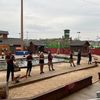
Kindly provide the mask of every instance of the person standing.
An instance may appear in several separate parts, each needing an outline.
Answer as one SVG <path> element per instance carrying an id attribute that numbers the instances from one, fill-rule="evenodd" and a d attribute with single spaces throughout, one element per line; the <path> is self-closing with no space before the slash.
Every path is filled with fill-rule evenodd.
<path id="1" fill-rule="evenodd" d="M 89 61 L 88 59 L 88 64 L 91 64 L 92 60 L 92 55 L 90 49 L 88 53 Z"/>
<path id="2" fill-rule="evenodd" d="M 26 77 L 28 76 L 32 76 L 29 74 L 31 74 L 32 64 L 33 56 L 32 58 L 32 53 L 31 53 L 27 56 L 26 60 L 27 58 L 27 66 Z"/>
<path id="3" fill-rule="evenodd" d="M 43 72 L 44 62 L 44 55 L 42 51 L 39 56 L 39 60 L 40 68 L 40 74 L 41 74 L 45 73 Z"/>
<path id="4" fill-rule="evenodd" d="M 23 57 L 25 57 L 25 51 L 23 51 Z"/>
<path id="5" fill-rule="evenodd" d="M 11 78 L 13 82 L 14 76 L 14 62 L 15 58 L 14 55 L 13 55 L 9 52 L 6 56 L 7 68 L 7 75 L 6 80 L 8 83 L 9 80 L 10 74 L 11 72 Z"/>
<path id="6" fill-rule="evenodd" d="M 79 48 L 77 58 L 77 65 L 80 65 L 81 57 L 81 50 Z"/>
<path id="7" fill-rule="evenodd" d="M 2 59 L 4 59 L 4 54 L 5 56 L 3 49 L 2 51 Z"/>
<path id="8" fill-rule="evenodd" d="M 75 65 L 73 59 L 73 51 L 70 51 L 70 66 L 74 66 L 75 68 Z"/>
<path id="9" fill-rule="evenodd" d="M 50 50 L 49 52 L 48 50 L 48 62 L 49 70 L 50 72 L 52 68 L 52 71 L 56 70 L 53 68 L 53 62 L 52 61 L 53 57 Z"/>

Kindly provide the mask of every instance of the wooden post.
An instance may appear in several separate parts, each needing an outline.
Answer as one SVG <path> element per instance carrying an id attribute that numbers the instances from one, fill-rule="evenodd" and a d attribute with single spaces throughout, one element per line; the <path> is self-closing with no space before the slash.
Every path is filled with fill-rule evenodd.
<path id="1" fill-rule="evenodd" d="M 8 97 L 8 86 L 6 82 L 0 82 L 0 100 L 3 99 L 7 99 Z"/>
<path id="2" fill-rule="evenodd" d="M 23 51 L 23 0 L 21 0 L 21 48 Z"/>

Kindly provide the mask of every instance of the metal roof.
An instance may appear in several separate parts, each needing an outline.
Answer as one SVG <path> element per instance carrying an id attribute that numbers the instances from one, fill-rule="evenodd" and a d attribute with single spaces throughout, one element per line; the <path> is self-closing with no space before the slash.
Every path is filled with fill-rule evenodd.
<path id="1" fill-rule="evenodd" d="M 29 46 L 29 45 L 31 41 L 34 45 L 41 46 L 45 46 L 46 44 L 44 41 L 40 40 L 24 40 L 24 45 Z"/>
<path id="2" fill-rule="evenodd" d="M 90 45 L 88 41 L 72 41 L 70 44 L 70 46 L 82 46 L 86 44 Z"/>
<path id="3" fill-rule="evenodd" d="M 3 45 L 1 44 L 12 45 L 10 46 L 15 45 L 20 45 L 21 43 L 21 42 L 20 38 L 9 38 L 5 39 L 0 39 L 0 44 Z M 25 46 L 29 46 L 30 42 L 31 42 L 35 45 L 41 46 L 45 46 L 46 45 L 44 41 L 38 40 L 24 40 L 24 44 Z"/>
<path id="4" fill-rule="evenodd" d="M 21 44 L 21 40 L 18 38 L 9 38 L 5 39 L 0 39 L 0 44 L 13 45 L 20 45 Z"/>
<path id="5" fill-rule="evenodd" d="M 7 34 L 8 36 L 9 32 L 7 31 L 0 31 L 0 34 Z"/>

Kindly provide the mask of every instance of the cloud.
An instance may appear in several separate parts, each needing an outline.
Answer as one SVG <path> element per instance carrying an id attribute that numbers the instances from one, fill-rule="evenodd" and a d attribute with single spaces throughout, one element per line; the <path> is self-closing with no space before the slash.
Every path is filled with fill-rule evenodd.
<path id="1" fill-rule="evenodd" d="M 86 39 L 86 35 L 89 37 L 87 38 L 95 39 L 97 32 L 99 36 L 100 34 L 100 27 L 99 29 L 100 23 L 99 24 L 100 16 L 100 10 L 99 12 L 100 6 L 100 0 L 59 0 L 24 0 L 24 32 L 25 38 L 27 34 L 25 33 L 29 32 L 29 38 L 33 37 L 36 38 L 51 38 L 60 37 L 62 36 L 64 32 L 62 31 L 65 29 L 70 29 L 71 31 L 71 36 L 76 37 L 77 37 L 77 32 L 80 31 L 81 33 L 81 37 L 82 39 Z M 8 30 L 10 33 L 10 37 L 19 37 L 18 33 L 20 33 L 20 1 L 22 0 L 9 0 L 11 1 L 5 0 L 0 0 L 0 25 L 1 29 L 0 30 Z M 84 35 L 85 33 L 85 37 Z M 35 34 L 37 35 L 34 35 Z"/>

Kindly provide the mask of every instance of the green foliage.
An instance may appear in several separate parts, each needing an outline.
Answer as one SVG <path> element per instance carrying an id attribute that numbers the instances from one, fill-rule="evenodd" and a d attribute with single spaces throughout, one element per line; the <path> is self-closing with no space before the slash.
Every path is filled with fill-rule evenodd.
<path id="1" fill-rule="evenodd" d="M 95 48 L 100 49 L 100 46 L 91 46 L 91 48 Z"/>
<path id="2" fill-rule="evenodd" d="M 52 41 L 47 41 L 46 43 L 46 47 L 49 48 L 69 48 L 69 45 L 67 41 L 65 40 L 50 40 Z"/>
<path id="3" fill-rule="evenodd" d="M 59 48 L 59 46 L 58 42 L 54 41 L 47 43 L 47 47 L 50 48 Z"/>

